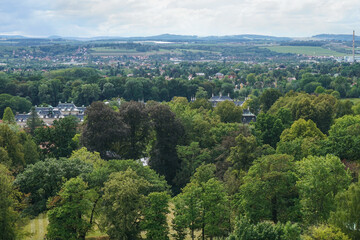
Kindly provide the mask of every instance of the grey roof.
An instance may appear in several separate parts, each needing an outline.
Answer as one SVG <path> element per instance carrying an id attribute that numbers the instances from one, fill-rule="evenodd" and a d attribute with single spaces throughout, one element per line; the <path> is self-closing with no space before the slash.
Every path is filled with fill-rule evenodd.
<path id="1" fill-rule="evenodd" d="M 81 121 L 84 119 L 84 113 L 86 109 L 87 108 L 83 106 L 81 107 L 77 107 L 72 103 L 59 103 L 58 107 L 53 108 L 52 106 L 48 107 L 35 107 L 35 109 L 37 113 L 40 118 L 54 119 L 63 118 L 67 116 L 72 115 L 76 117 Z M 30 117 L 30 113 L 28 114 L 16 114 L 15 117 L 16 121 L 21 122 L 28 121 L 26 120 Z M 68 111 L 74 111 L 76 108 L 77 112 L 76 114 L 66 114 L 63 112 Z"/>
<path id="2" fill-rule="evenodd" d="M 212 97 L 208 100 L 212 102 L 213 101 L 223 101 L 227 100 L 229 101 L 233 101 L 230 97 L 226 96 L 214 96 Z"/>

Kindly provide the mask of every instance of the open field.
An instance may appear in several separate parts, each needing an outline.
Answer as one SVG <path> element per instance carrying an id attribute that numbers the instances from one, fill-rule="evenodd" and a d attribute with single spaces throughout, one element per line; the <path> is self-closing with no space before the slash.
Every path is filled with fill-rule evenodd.
<path id="1" fill-rule="evenodd" d="M 347 54 L 337 52 L 329 49 L 322 48 L 322 47 L 302 46 L 271 46 L 267 47 L 263 47 L 272 51 L 280 53 L 289 53 L 306 55 L 311 56 L 328 56 L 341 57 L 346 55 Z"/>
<path id="2" fill-rule="evenodd" d="M 26 227 L 25 225 L 25 231 L 30 234 L 25 240 L 37 240 L 44 239 L 46 233 L 46 229 L 48 224 L 48 220 L 46 214 L 40 214 L 39 216 L 34 219 L 30 220 L 30 221 Z"/>

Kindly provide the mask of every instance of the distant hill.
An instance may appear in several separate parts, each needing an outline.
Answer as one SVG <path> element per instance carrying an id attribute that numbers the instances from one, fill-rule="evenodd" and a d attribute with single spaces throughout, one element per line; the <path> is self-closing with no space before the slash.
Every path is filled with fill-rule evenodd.
<path id="1" fill-rule="evenodd" d="M 23 39 L 28 38 L 20 35 L 19 35 L 0 35 L 0 39 Z"/>
<path id="2" fill-rule="evenodd" d="M 115 37 L 103 36 L 88 38 L 66 37 L 62 39 L 74 40 L 85 41 L 108 40 L 132 41 L 172 41 L 176 42 L 181 41 L 218 41 L 222 42 L 243 41 L 289 41 L 293 38 L 279 37 L 270 36 L 262 35 L 252 35 L 248 34 L 240 35 L 215 36 L 209 36 L 201 37 L 194 35 L 186 35 L 164 34 L 159 35 L 142 37 Z"/>
<path id="3" fill-rule="evenodd" d="M 328 40 L 345 41 L 352 41 L 353 39 L 353 35 L 351 34 L 321 34 L 311 37 L 314 38 L 322 40 Z M 356 41 L 360 41 L 360 36 L 356 36 L 355 34 L 355 39 Z"/>

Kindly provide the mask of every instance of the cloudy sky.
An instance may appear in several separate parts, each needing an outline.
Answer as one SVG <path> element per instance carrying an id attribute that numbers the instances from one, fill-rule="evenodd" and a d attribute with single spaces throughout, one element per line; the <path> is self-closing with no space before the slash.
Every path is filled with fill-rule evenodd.
<path id="1" fill-rule="evenodd" d="M 18 34 L 28 36 L 49 36 L 53 35 L 82 37 L 105 36 L 149 36 L 167 33 L 174 34 L 207 36 L 215 35 L 258 34 L 278 36 L 301 37 L 306 37 L 322 33 L 345 34 L 352 34 L 353 29 L 360 34 L 360 1 L 355 0 L 207 0 L 0 0 L 0 34 Z"/>

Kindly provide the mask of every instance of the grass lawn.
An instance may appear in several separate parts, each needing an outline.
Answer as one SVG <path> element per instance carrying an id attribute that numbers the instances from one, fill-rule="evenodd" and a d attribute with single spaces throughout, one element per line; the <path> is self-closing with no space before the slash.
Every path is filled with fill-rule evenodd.
<path id="1" fill-rule="evenodd" d="M 25 231 L 31 235 L 24 239 L 27 240 L 39 240 L 44 239 L 46 233 L 46 229 L 48 224 L 48 220 L 46 214 L 40 214 L 39 216 L 34 219 L 30 220 L 30 221 L 26 227 L 25 225 Z"/>
<path id="2" fill-rule="evenodd" d="M 287 53 L 300 54 L 314 56 L 330 56 L 341 57 L 346 55 L 347 54 L 337 52 L 329 49 L 322 48 L 322 47 L 302 46 L 271 46 L 267 47 L 263 47 L 275 52 L 282 53 Z"/>
<path id="3" fill-rule="evenodd" d="M 47 232 L 48 220 L 46 214 L 40 214 L 39 216 L 33 219 L 25 226 L 24 230 L 31 235 L 24 239 L 25 240 L 40 240 L 44 239 L 45 235 Z M 109 239 L 107 235 L 103 233 L 98 229 L 97 230 L 96 225 L 94 230 L 88 233 L 86 239 L 89 240 L 107 240 Z M 170 230 L 170 235 L 174 234 L 175 233 L 173 229 L 171 228 L 171 224 L 174 217 L 172 209 L 173 206 L 171 202 L 170 205 L 170 212 L 167 216 L 168 226 L 169 224 Z M 147 233 L 143 232 L 142 231 L 141 235 L 145 240 L 146 234 Z M 198 230 L 195 234 L 197 238 L 198 237 L 200 236 L 200 232 Z M 190 240 L 191 238 L 189 233 L 186 238 L 186 240 Z M 170 240 L 174 239 L 174 238 L 170 236 Z"/>

